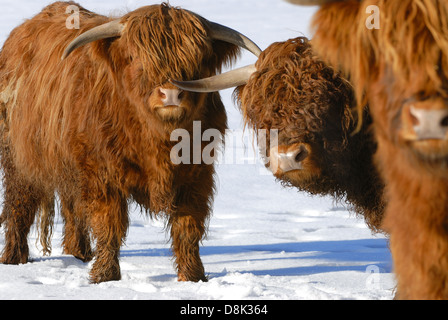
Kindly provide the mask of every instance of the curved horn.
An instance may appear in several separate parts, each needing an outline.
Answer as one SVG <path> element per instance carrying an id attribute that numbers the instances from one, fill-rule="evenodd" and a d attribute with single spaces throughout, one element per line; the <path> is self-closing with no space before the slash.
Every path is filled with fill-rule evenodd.
<path id="1" fill-rule="evenodd" d="M 318 6 L 323 5 L 327 3 L 338 1 L 339 0 L 285 0 L 285 1 L 293 4 L 309 6 Z"/>
<path id="2" fill-rule="evenodd" d="M 210 21 L 206 21 L 209 23 L 211 35 L 210 36 L 214 39 L 223 41 L 228 42 L 243 48 L 249 51 L 255 55 L 255 56 L 259 57 L 262 51 L 254 42 L 244 35 L 237 31 L 228 27 Z"/>
<path id="3" fill-rule="evenodd" d="M 109 22 L 102 25 L 98 26 L 83 33 L 72 41 L 66 48 L 61 59 L 65 59 L 72 52 L 76 49 L 91 42 L 98 40 L 120 36 L 124 27 L 120 22 L 120 20 L 116 20 Z"/>
<path id="4" fill-rule="evenodd" d="M 62 59 L 65 59 L 71 52 L 80 47 L 91 42 L 102 39 L 120 36 L 124 27 L 120 22 L 120 20 L 115 20 L 99 26 L 85 32 L 76 38 L 68 45 L 63 54 Z M 214 39 L 228 42 L 241 47 L 251 52 L 258 57 L 261 53 L 261 49 L 250 39 L 237 31 L 225 26 L 207 20 L 201 17 L 204 20 L 206 20 L 209 26 L 211 34 L 210 36 Z"/>
<path id="5" fill-rule="evenodd" d="M 181 89 L 188 91 L 197 92 L 201 92 L 205 93 L 214 92 L 247 84 L 250 77 L 256 70 L 256 68 L 254 64 L 211 77 L 199 80 L 191 81 L 180 81 L 170 80 L 170 82 Z"/>

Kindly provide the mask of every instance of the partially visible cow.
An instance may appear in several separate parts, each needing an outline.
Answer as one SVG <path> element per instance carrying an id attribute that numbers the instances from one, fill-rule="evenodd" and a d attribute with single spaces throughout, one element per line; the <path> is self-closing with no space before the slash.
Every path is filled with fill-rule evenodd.
<path id="1" fill-rule="evenodd" d="M 92 258 L 89 234 L 93 236 L 96 246 L 90 278 L 93 283 L 120 279 L 119 252 L 128 228 L 128 201 L 133 199 L 152 215 L 165 213 L 172 240 L 172 249 L 180 281 L 206 280 L 199 252 L 199 243 L 205 233 L 207 219 L 210 214 L 214 188 L 214 166 L 203 163 L 174 165 L 169 153 L 177 142 L 170 141 L 171 130 L 181 128 L 191 133 L 194 121 L 201 121 L 202 131 L 213 128 L 223 133 L 227 127 L 225 110 L 218 93 L 200 94 L 181 91 L 168 82 L 169 78 L 186 79 L 211 76 L 236 58 L 241 46 L 257 55 L 261 52 L 254 43 L 238 32 L 207 20 L 191 12 L 164 4 L 142 7 L 115 20 L 89 11 L 72 2 L 56 2 L 12 31 L 0 54 L 1 167 L 4 173 L 5 200 L 2 218 L 6 231 L 2 262 L 8 264 L 26 263 L 29 255 L 27 237 L 37 211 L 52 212 L 55 191 L 60 197 L 65 224 L 64 251 L 86 261 Z M 79 6 L 80 30 L 66 29 L 67 5 Z"/>
<path id="2" fill-rule="evenodd" d="M 259 141 L 261 154 L 266 155 L 269 162 L 267 166 L 282 183 L 314 195 L 330 195 L 339 200 L 345 199 L 353 208 L 356 213 L 364 217 L 370 228 L 376 232 L 380 231 L 384 208 L 383 191 L 383 184 L 374 166 L 373 155 L 376 150 L 376 144 L 369 129 L 369 124 L 367 120 L 356 135 L 356 120 L 352 111 L 355 105 L 353 90 L 351 84 L 330 67 L 317 58 L 307 38 L 301 37 L 283 42 L 274 43 L 263 51 L 255 65 L 235 70 L 212 78 L 186 82 L 172 81 L 184 90 L 203 91 L 212 91 L 243 84 L 234 93 L 244 116 L 245 122 L 257 132 L 264 133 Z M 278 130 L 278 144 L 271 145 L 271 134 Z M 364 117 L 369 117 L 366 109 Z"/>
<path id="3" fill-rule="evenodd" d="M 354 84 L 360 107 L 368 100 L 371 109 L 374 130 L 378 145 L 377 161 L 380 172 L 387 186 L 387 206 L 384 225 L 391 235 L 391 248 L 398 285 L 397 297 L 405 299 L 448 299 L 448 2 L 440 0 L 392 0 L 334 1 L 288 0 L 298 4 L 322 4 L 314 18 L 313 25 L 314 30 L 313 45 L 322 58 L 347 73 Z M 368 27 L 372 17 L 376 19 L 374 28 Z"/>

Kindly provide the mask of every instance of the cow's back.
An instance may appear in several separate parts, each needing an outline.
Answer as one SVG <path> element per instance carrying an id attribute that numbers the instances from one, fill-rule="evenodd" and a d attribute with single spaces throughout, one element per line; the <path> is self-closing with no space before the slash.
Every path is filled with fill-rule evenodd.
<path id="1" fill-rule="evenodd" d="M 71 145 L 68 136 L 81 132 L 80 125 L 87 125 L 78 119 L 86 114 L 81 108 L 86 105 L 82 90 L 97 80 L 97 71 L 90 57 L 79 51 L 72 58 L 62 61 L 61 57 L 64 49 L 77 35 L 95 26 L 106 22 L 108 18 L 93 13 L 72 2 L 56 2 L 46 7 L 38 14 L 13 30 L 6 41 L 0 54 L 0 103 L 3 134 L 3 142 L 10 147 L 16 167 L 27 176 L 39 179 L 54 176 L 59 167 L 67 164 L 67 156 L 62 148 Z M 80 29 L 68 29 L 65 22 L 69 16 L 66 12 L 68 5 L 77 5 L 80 10 Z M 54 159 L 59 159 L 60 163 Z"/>

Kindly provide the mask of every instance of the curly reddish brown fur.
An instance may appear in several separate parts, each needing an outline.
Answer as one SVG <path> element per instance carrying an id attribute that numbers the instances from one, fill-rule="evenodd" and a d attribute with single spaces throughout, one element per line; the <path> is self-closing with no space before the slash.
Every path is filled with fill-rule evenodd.
<path id="1" fill-rule="evenodd" d="M 77 49 L 65 60 L 61 61 L 62 52 L 76 36 L 111 19 L 91 12 L 72 2 L 55 2 L 14 30 L 6 41 L 0 55 L 1 163 L 4 174 L 5 198 L 2 220 L 6 230 L 6 242 L 1 261 L 12 264 L 25 263 L 28 258 L 27 234 L 40 207 L 51 209 L 54 192 L 58 193 L 62 206 L 61 212 L 66 224 L 63 243 L 64 251 L 86 261 L 96 257 L 90 275 L 93 283 L 120 279 L 119 252 L 128 228 L 128 200 L 133 199 L 152 215 L 166 214 L 172 240 L 172 247 L 179 279 L 193 281 L 206 280 L 199 252 L 199 242 L 204 236 L 214 194 L 214 166 L 203 163 L 174 165 L 169 153 L 177 141 L 170 141 L 170 132 L 176 128 L 182 128 L 190 132 L 192 140 L 193 121 L 201 121 L 202 132 L 212 127 L 223 133 L 227 127 L 225 110 L 218 93 L 206 94 L 183 93 L 182 112 L 172 117 L 162 116 L 151 104 L 151 98 L 157 87 L 166 84 L 169 78 L 184 79 L 198 75 L 204 77 L 214 75 L 224 65 L 233 61 L 240 50 L 236 46 L 220 41 L 210 41 L 207 28 L 195 14 L 165 4 L 143 7 L 124 16 L 121 20 L 127 26 L 121 37 L 97 41 Z M 68 30 L 65 26 L 66 8 L 70 3 L 80 7 L 80 30 Z M 90 245 L 90 233 L 97 244 L 94 256 Z"/>
<path id="2" fill-rule="evenodd" d="M 276 128 L 279 132 L 279 145 L 290 145 L 305 143 L 310 146 L 309 167 L 305 170 L 282 174 L 276 177 L 286 185 L 295 187 L 315 195 L 330 195 L 339 200 L 345 198 L 348 203 L 353 206 L 356 213 L 363 216 L 372 230 L 380 232 L 383 213 L 383 185 L 373 164 L 373 157 L 376 147 L 367 122 L 357 134 L 353 135 L 355 128 L 355 119 L 352 112 L 354 105 L 354 97 L 351 85 L 330 67 L 317 58 L 308 40 L 304 36 L 284 42 L 274 43 L 263 52 L 256 64 L 257 71 L 252 76 L 247 84 L 237 89 L 236 96 L 248 125 L 256 130 L 262 129 L 271 130 Z M 266 148 L 270 150 L 268 133 L 268 144 Z"/>
<path id="3" fill-rule="evenodd" d="M 409 299 L 448 299 L 448 144 L 447 140 L 405 141 L 400 138 L 403 127 L 400 117 L 403 108 L 408 101 L 424 105 L 429 110 L 438 106 L 447 109 L 448 83 L 448 5 L 446 1 L 424 0 L 405 0 L 401 1 L 375 0 L 354 1 L 348 0 L 328 4 L 321 7 L 314 19 L 315 36 L 313 42 L 315 50 L 327 61 L 342 68 L 350 77 L 356 88 L 358 101 L 368 101 L 371 107 L 375 135 L 378 142 L 378 151 L 376 158 L 380 172 L 386 184 L 388 204 L 385 216 L 384 226 L 391 236 L 391 248 L 398 285 L 398 298 Z M 367 5 L 376 5 L 380 11 L 380 29 L 369 30 L 365 26 Z"/>

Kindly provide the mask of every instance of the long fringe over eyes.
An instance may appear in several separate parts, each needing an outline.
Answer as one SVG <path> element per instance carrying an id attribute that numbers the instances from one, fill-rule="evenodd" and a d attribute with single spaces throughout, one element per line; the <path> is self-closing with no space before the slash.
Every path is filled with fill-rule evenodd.
<path id="1" fill-rule="evenodd" d="M 315 49 L 325 60 L 347 72 L 347 75 L 355 86 L 359 115 L 362 116 L 362 109 L 367 103 L 366 88 L 386 72 L 392 71 L 395 86 L 416 93 L 423 90 L 427 94 L 446 94 L 447 90 L 448 68 L 448 6 L 445 1 L 427 0 L 403 0 L 399 1 L 381 0 L 367 0 L 362 2 L 355 0 L 349 0 L 325 5 L 317 13 L 314 18 L 313 25 L 315 32 L 313 39 Z M 365 9 L 372 5 L 379 7 L 380 29 L 370 29 L 366 27 L 366 20 L 369 16 Z"/>

